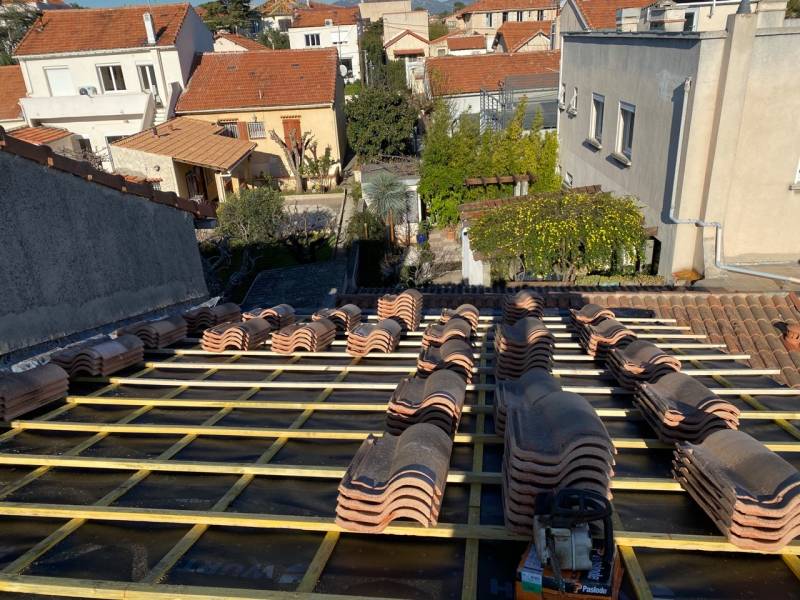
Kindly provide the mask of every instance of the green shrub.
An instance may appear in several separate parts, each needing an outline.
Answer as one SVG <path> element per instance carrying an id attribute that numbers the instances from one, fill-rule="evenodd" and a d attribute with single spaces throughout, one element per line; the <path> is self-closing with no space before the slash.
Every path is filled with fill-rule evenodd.
<path id="1" fill-rule="evenodd" d="M 261 243 L 272 243 L 279 238 L 284 217 L 283 206 L 283 198 L 277 190 L 264 187 L 249 189 L 243 189 L 228 198 L 219 205 L 217 212 L 218 226 L 221 233 L 225 236 L 244 244 Z"/>

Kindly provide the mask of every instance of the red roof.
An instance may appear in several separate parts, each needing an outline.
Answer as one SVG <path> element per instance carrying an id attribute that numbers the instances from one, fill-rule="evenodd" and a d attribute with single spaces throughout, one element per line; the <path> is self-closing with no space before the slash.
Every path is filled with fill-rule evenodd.
<path id="1" fill-rule="evenodd" d="M 19 99 L 26 96 L 27 92 L 21 69 L 19 65 L 10 65 L 8 66 L 0 66 L 0 119 L 4 119 L 8 120 L 21 118 L 21 109 L 19 105 Z"/>
<path id="2" fill-rule="evenodd" d="M 175 4 L 102 9 L 63 10 L 45 11 L 30 28 L 14 52 L 17 56 L 145 47 L 148 47 L 143 18 L 143 14 L 149 10 L 153 17 L 157 46 L 169 46 L 174 45 L 183 23 L 191 8 L 191 4 Z"/>
<path id="3" fill-rule="evenodd" d="M 458 18 L 465 14 L 469 14 L 481 12 L 496 12 L 510 10 L 527 10 L 552 9 L 557 8 L 558 4 L 555 0 L 479 0 L 467 6 L 454 14 Z"/>
<path id="4" fill-rule="evenodd" d="M 217 34 L 216 38 L 223 38 L 245 49 L 253 51 L 259 51 L 268 50 L 269 48 L 253 39 L 238 34 L 230 33 L 221 33 Z"/>
<path id="5" fill-rule="evenodd" d="M 266 16 L 291 16 L 295 10 L 308 7 L 315 8 L 318 4 L 314 2 L 305 3 L 307 2 L 296 0 L 268 0 L 254 9 Z"/>
<path id="6" fill-rule="evenodd" d="M 559 73 L 560 51 L 542 51 L 510 54 L 506 53 L 496 53 L 479 55 L 432 57 L 426 62 L 426 74 L 431 84 L 434 95 L 450 95 L 479 92 L 482 88 L 491 91 L 499 89 L 500 84 L 509 76 L 513 76 L 552 73 Z"/>
<path id="7" fill-rule="evenodd" d="M 42 145 L 73 135 L 73 133 L 63 128 L 58 128 L 42 126 L 26 127 L 7 132 L 9 135 L 21 140 L 26 141 L 38 145 Z"/>
<path id="8" fill-rule="evenodd" d="M 411 49 L 399 49 L 394 52 L 394 56 L 419 56 L 425 54 L 425 50 L 422 48 L 415 48 Z"/>
<path id="9" fill-rule="evenodd" d="M 449 37 L 446 41 L 448 47 L 450 51 L 469 50 L 486 50 L 486 38 L 482 35 L 477 34 L 475 35 L 466 35 Z"/>
<path id="10" fill-rule="evenodd" d="M 335 48 L 298 50 L 280 50 L 261 52 L 231 52 L 203 54 L 189 84 L 179 100 L 176 108 L 178 112 L 215 111 L 261 107 L 330 104 L 334 102 L 338 72 L 338 56 Z"/>
<path id="11" fill-rule="evenodd" d="M 502 35 L 508 52 L 515 52 L 527 42 L 540 33 L 549 37 L 551 33 L 552 21 L 530 21 L 516 22 L 508 21 L 501 26 L 497 31 L 497 35 Z"/>
<path id="12" fill-rule="evenodd" d="M 309 27 L 320 27 L 326 25 L 326 20 L 330 20 L 333 25 L 340 25 L 340 26 L 356 24 L 360 18 L 360 14 L 358 6 L 346 7 L 340 7 L 332 5 L 318 5 L 312 8 L 299 9 L 294 14 L 292 28 Z"/>
<path id="13" fill-rule="evenodd" d="M 654 0 L 574 0 L 575 5 L 590 29 L 616 29 L 616 16 L 617 10 L 625 8 L 641 8 L 652 4 Z"/>
<path id="14" fill-rule="evenodd" d="M 407 35 L 410 35 L 415 38 L 421 41 L 427 45 L 429 41 L 420 35 L 410 30 L 406 29 L 396 36 L 384 44 L 384 49 L 389 47 Z"/>

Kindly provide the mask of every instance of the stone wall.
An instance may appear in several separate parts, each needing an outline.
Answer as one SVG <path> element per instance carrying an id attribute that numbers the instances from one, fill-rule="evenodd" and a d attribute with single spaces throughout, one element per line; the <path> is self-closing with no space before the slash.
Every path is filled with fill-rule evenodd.
<path id="1" fill-rule="evenodd" d="M 0 152 L 0 299 L 0 354 L 8 352 L 207 295 L 191 214 L 106 187 L 8 153 Z"/>

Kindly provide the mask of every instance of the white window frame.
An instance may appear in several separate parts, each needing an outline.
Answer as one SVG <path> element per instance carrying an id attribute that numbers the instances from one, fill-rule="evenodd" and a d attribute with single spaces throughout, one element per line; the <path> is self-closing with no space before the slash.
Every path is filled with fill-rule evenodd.
<path id="1" fill-rule="evenodd" d="M 124 72 L 121 63 L 107 63 L 96 65 L 96 68 L 101 90 L 105 93 L 123 93 L 128 92 L 127 84 L 125 80 Z M 115 88 L 111 90 L 106 89 L 101 71 L 104 68 L 108 68 Z M 117 89 L 117 83 L 113 68 L 115 67 L 119 67 L 122 79 L 121 82 L 125 89 Z"/>
<path id="2" fill-rule="evenodd" d="M 249 139 L 266 139 L 267 135 L 265 125 L 263 121 L 248 121 L 247 124 L 248 131 L 248 135 Z"/>
<path id="3" fill-rule="evenodd" d="M 319 33 L 308 33 L 304 35 L 305 47 L 321 47 L 321 37 Z M 317 43 L 308 43 L 315 41 Z"/>
<path id="4" fill-rule="evenodd" d="M 605 98 L 602 94 L 592 93 L 591 111 L 590 120 L 590 140 L 596 142 L 599 147 L 602 147 L 604 123 L 604 112 Z M 598 116 L 597 103 L 600 103 L 601 107 L 599 115 L 599 136 L 598 133 Z"/>
<path id="5" fill-rule="evenodd" d="M 636 105 L 620 100 L 618 110 L 617 138 L 616 145 L 616 153 L 620 159 L 624 159 L 622 162 L 630 163 L 632 159 L 632 147 L 635 131 L 635 123 Z M 630 129 L 630 133 L 626 135 L 626 127 L 624 115 L 625 111 L 633 115 L 633 120 Z M 629 144 L 626 144 L 625 137 L 629 137 Z"/>
<path id="6" fill-rule="evenodd" d="M 218 121 L 218 125 L 223 128 L 222 135 L 229 137 L 235 138 L 239 138 L 238 120 L 230 119 L 223 119 Z"/>
<path id="7" fill-rule="evenodd" d="M 137 62 L 136 65 L 137 75 L 139 79 L 140 87 L 143 92 L 152 92 L 154 96 L 159 97 L 159 84 L 156 73 L 154 64 L 150 62 Z M 152 72 L 152 81 L 145 81 L 143 74 L 148 70 Z M 148 72 L 147 80 L 151 79 Z M 149 83 L 151 87 L 147 87 Z"/>
<path id="8" fill-rule="evenodd" d="M 44 67 L 45 79 L 46 80 L 51 97 L 61 97 L 75 94 L 75 87 L 72 81 L 71 71 L 67 65 L 54 65 L 52 66 Z M 57 96 L 53 93 L 53 90 L 50 79 L 48 76 L 48 71 L 66 71 L 69 75 L 72 88 L 71 94 L 61 94 Z"/>

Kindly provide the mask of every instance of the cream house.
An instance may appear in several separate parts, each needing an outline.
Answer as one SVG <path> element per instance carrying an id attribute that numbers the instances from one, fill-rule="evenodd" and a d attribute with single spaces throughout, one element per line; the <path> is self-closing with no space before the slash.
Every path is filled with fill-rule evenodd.
<path id="1" fill-rule="evenodd" d="M 519 22 L 530 21 L 551 21 L 557 18 L 559 10 L 558 2 L 553 0 L 477 0 L 454 14 L 458 20 L 458 28 L 467 32 L 488 36 L 490 44 L 497 30 L 505 23 L 511 21 Z M 602 0 L 591 0 L 599 3 Z"/>
<path id="2" fill-rule="evenodd" d="M 369 0 L 358 3 L 359 12 L 362 20 L 366 22 L 376 22 L 383 18 L 388 13 L 400 13 L 412 11 L 411 0 Z"/>
<path id="3" fill-rule="evenodd" d="M 427 56 L 429 43 L 427 38 L 421 36 L 410 30 L 407 30 L 400 33 L 395 37 L 387 41 L 384 45 L 384 50 L 389 60 L 404 60 L 407 62 L 416 62 Z"/>
<path id="4" fill-rule="evenodd" d="M 111 166 L 107 156 L 109 143 L 164 121 L 173 113 L 175 102 L 188 80 L 196 53 L 212 50 L 213 37 L 189 3 L 120 8 L 45 11 L 17 46 L 14 56 L 19 62 L 26 88 L 26 96 L 20 100 L 26 124 L 65 128 L 80 135 L 82 150 L 99 154 L 107 168 Z"/>
<path id="5" fill-rule="evenodd" d="M 334 163 L 332 171 L 341 170 L 341 163 L 346 151 L 343 84 L 336 49 L 321 49 L 250 52 L 208 53 L 202 56 L 189 84 L 177 105 L 177 114 L 210 122 L 223 127 L 225 135 L 256 144 L 250 159 L 251 178 L 272 177 L 291 188 L 294 181 L 284 149 L 271 136 L 272 131 L 288 146 L 306 131 L 314 136 L 320 157 L 328 147 Z"/>
<path id="6" fill-rule="evenodd" d="M 495 52 L 513 53 L 518 52 L 531 52 L 554 49 L 551 41 L 558 37 L 555 33 L 555 21 L 541 21 L 513 22 L 509 21 L 503 24 L 496 33 L 492 46 Z"/>

